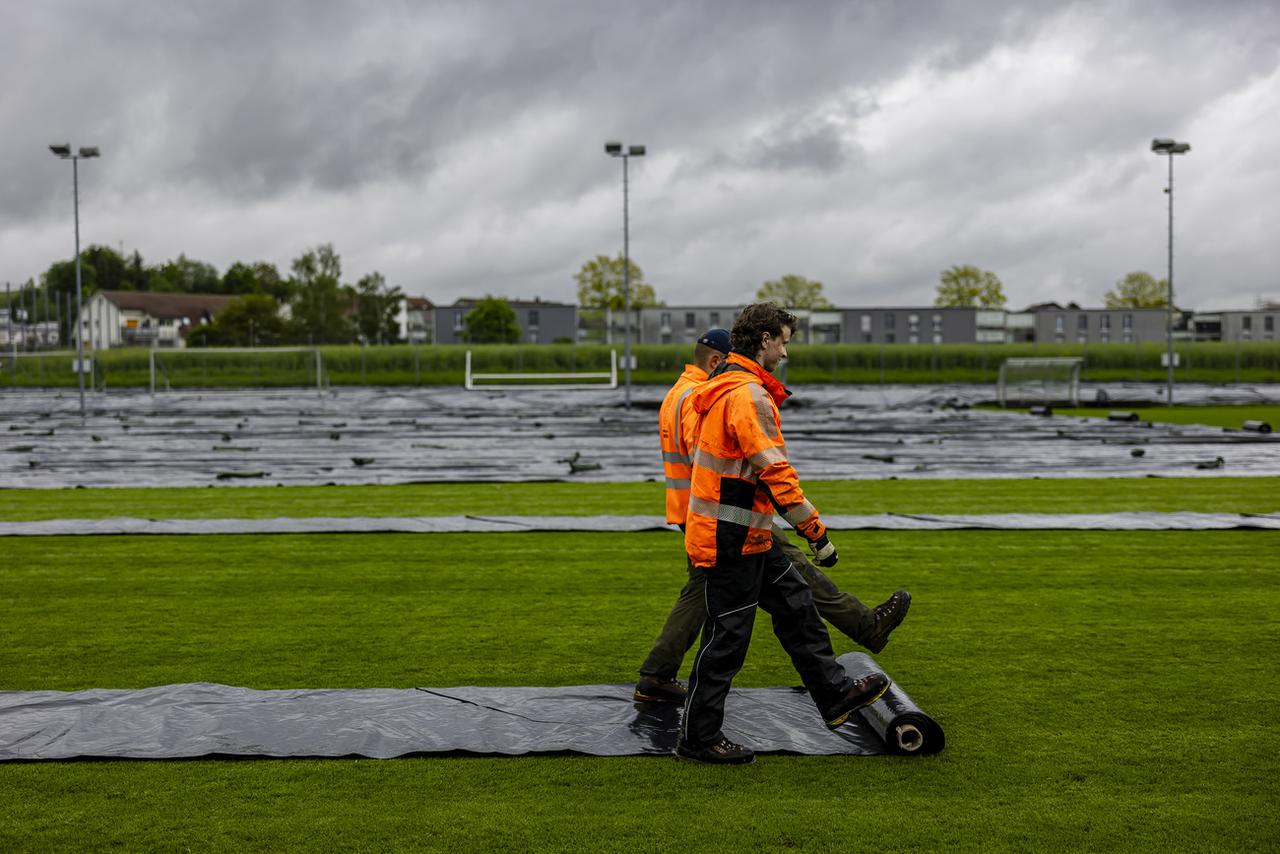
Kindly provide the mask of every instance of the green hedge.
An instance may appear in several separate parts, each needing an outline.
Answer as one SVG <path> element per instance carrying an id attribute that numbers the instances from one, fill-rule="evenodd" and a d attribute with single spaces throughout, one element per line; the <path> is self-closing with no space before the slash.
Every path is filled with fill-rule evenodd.
<path id="1" fill-rule="evenodd" d="M 944 345 L 794 345 L 784 368 L 789 383 L 995 383 L 1002 360 L 1012 357 L 1083 356 L 1082 381 L 1164 381 L 1167 370 L 1161 366 L 1162 343 L 1135 345 L 948 344 Z M 426 346 L 395 345 L 378 347 L 321 346 L 325 382 L 330 385 L 462 385 L 467 347 L 454 345 Z M 314 386 L 316 381 L 311 353 L 263 349 L 251 354 L 231 354 L 197 349 L 161 352 L 158 385 L 173 388 Z M 1211 383 L 1280 382 L 1280 342 L 1185 343 L 1175 346 L 1182 364 L 1174 371 L 1176 381 Z M 481 345 L 471 347 L 473 372 L 597 372 L 609 370 L 611 349 L 622 355 L 622 346 L 563 345 Z M 61 353 L 10 358 L 0 353 L 0 387 L 75 387 L 71 355 Z M 148 350 L 120 349 L 100 353 L 95 365 L 95 388 L 148 387 L 149 379 Z M 689 344 L 675 345 L 636 345 L 632 350 L 638 364 L 631 381 L 637 384 L 668 384 L 692 355 Z"/>

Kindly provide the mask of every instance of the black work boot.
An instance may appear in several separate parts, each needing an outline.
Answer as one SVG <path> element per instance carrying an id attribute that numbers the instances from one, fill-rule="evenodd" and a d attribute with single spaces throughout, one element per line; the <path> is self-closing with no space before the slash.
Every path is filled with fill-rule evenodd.
<path id="1" fill-rule="evenodd" d="M 892 682 L 881 673 L 874 673 L 852 682 L 841 699 L 835 704 L 823 712 L 823 717 L 827 727 L 833 730 L 845 723 L 854 712 L 874 702 L 884 694 Z"/>
<path id="2" fill-rule="evenodd" d="M 755 760 L 755 753 L 749 748 L 732 742 L 723 736 L 720 741 L 703 748 L 691 748 L 683 740 L 677 743 L 676 752 L 677 758 L 698 763 L 730 765 L 750 764 Z"/>
<path id="3" fill-rule="evenodd" d="M 666 679 L 654 676 L 642 676 L 638 682 L 633 694 L 634 700 L 638 702 L 655 702 L 677 704 L 684 704 L 687 693 L 686 685 L 675 679 Z"/>
<path id="4" fill-rule="evenodd" d="M 911 603 L 911 594 L 904 590 L 897 590 L 889 599 L 874 608 L 875 623 L 873 632 L 863 645 L 873 653 L 880 653 L 886 645 L 890 634 L 905 619 Z"/>

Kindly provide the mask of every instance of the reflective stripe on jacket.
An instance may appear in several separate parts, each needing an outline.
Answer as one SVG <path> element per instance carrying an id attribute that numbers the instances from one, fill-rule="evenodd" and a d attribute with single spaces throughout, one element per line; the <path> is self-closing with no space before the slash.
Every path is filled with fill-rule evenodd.
<path id="1" fill-rule="evenodd" d="M 688 397 L 695 387 L 707 379 L 707 373 L 694 364 L 687 364 L 683 373 L 663 399 L 659 414 L 660 436 L 666 487 L 666 521 L 670 524 L 685 525 L 689 499 L 691 464 L 689 451 L 684 441 L 682 426 L 682 411 L 691 413 L 687 406 Z"/>
<path id="2" fill-rule="evenodd" d="M 685 444 L 693 450 L 690 499 L 686 526 L 686 550 L 696 566 L 714 566 L 718 561 L 768 551 L 771 541 L 771 528 L 775 509 L 807 539 L 814 540 L 826 532 L 816 509 L 803 495 L 795 469 L 788 462 L 777 403 L 790 395 L 783 385 L 753 360 L 736 352 L 729 354 L 725 368 L 694 389 L 688 399 L 696 418 L 685 418 Z"/>

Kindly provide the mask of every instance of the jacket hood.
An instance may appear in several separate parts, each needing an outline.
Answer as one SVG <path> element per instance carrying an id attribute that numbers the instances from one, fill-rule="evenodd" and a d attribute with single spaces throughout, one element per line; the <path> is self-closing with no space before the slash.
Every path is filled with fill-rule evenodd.
<path id="1" fill-rule="evenodd" d="M 719 398 L 731 391 L 749 383 L 761 383 L 778 404 L 790 396 L 790 392 L 757 362 L 735 351 L 731 353 L 719 369 L 690 395 L 690 402 L 696 412 L 706 414 Z"/>

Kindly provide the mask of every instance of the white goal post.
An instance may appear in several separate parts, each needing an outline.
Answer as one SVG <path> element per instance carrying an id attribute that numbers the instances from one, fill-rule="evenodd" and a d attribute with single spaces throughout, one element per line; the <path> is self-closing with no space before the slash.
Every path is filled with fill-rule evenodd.
<path id="1" fill-rule="evenodd" d="M 998 371 L 998 399 L 1000 406 L 1040 404 L 1065 404 L 1075 407 L 1079 405 L 1079 382 L 1083 357 L 1006 358 Z"/>
<path id="2" fill-rule="evenodd" d="M 610 370 L 599 372 L 522 372 L 500 373 L 493 372 L 475 373 L 472 369 L 472 351 L 466 350 L 464 389 L 469 390 L 517 390 L 536 387 L 553 387 L 559 389 L 616 389 L 618 385 L 618 359 L 616 350 L 610 350 Z M 522 379 L 527 382 L 510 382 Z"/>
<path id="3" fill-rule="evenodd" d="M 208 375 L 207 365 L 210 360 L 225 362 L 227 357 L 234 363 L 237 356 L 243 356 L 244 367 L 267 372 L 280 371 L 280 364 L 272 364 L 273 359 L 279 354 L 301 353 L 311 356 L 314 366 L 307 371 L 308 377 L 305 385 L 311 385 L 311 374 L 314 374 L 315 387 L 321 390 L 324 386 L 324 367 L 320 347 L 298 347 L 244 348 L 153 348 L 149 350 L 149 377 L 150 393 L 155 394 L 158 386 L 167 392 L 171 387 L 169 372 L 164 360 L 175 362 L 186 360 L 199 364 L 203 362 L 203 374 Z M 226 372 L 231 368 L 225 363 L 215 367 L 214 371 Z"/>

